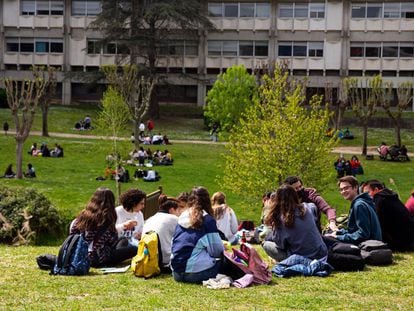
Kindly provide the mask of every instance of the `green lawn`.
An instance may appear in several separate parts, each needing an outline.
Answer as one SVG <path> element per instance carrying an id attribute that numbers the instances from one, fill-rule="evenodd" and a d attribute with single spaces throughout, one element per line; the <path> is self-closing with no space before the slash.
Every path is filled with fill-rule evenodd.
<path id="1" fill-rule="evenodd" d="M 387 267 L 367 267 L 364 272 L 344 273 L 334 273 L 327 278 L 309 278 L 273 279 L 272 284 L 244 289 L 234 289 L 213 291 L 200 286 L 175 283 L 169 275 L 147 280 L 134 277 L 129 273 L 104 275 L 93 269 L 91 275 L 84 277 L 53 277 L 38 269 L 34 259 L 38 255 L 44 253 L 56 253 L 62 237 L 48 239 L 50 246 L 13 247 L 0 245 L 0 310 L 20 309 L 39 310 L 92 310 L 102 309 L 131 310 L 170 309 L 219 310 L 226 309 L 249 310 L 253 309 L 266 310 L 284 309 L 315 310 L 325 309 L 378 310 L 410 310 L 414 304 L 414 253 L 395 255 L 395 263 Z M 110 147 L 109 142 L 102 140 L 30 137 L 24 145 L 27 151 L 32 143 L 45 141 L 51 146 L 58 141 L 65 149 L 65 158 L 34 158 L 24 153 L 24 165 L 31 162 L 36 169 L 38 177 L 34 179 L 12 180 L 0 179 L 0 183 L 11 186 L 33 187 L 40 190 L 53 202 L 67 223 L 81 210 L 97 187 L 106 186 L 115 189 L 113 181 L 96 182 L 95 177 L 102 175 L 105 165 L 105 157 Z M 177 143 L 167 147 L 172 151 L 175 161 L 172 167 L 156 167 L 163 179 L 155 183 L 145 183 L 141 180 L 122 184 L 122 189 L 137 187 L 149 192 L 162 185 L 166 194 L 175 195 L 182 191 L 187 191 L 196 185 L 203 185 L 212 193 L 221 189 L 219 183 L 223 162 L 221 155 L 226 150 L 221 144 L 207 145 Z M 414 186 L 414 161 L 404 163 L 382 162 L 377 157 L 372 162 L 362 159 L 366 175 L 358 178 L 363 181 L 374 177 L 384 181 L 399 193 L 404 202 Z M 235 209 L 239 219 L 253 219 L 257 222 L 260 216 L 260 200 L 249 197 L 248 193 L 243 197 L 227 192 L 229 204 Z M 70 121 L 65 126 L 66 115 L 63 111 L 68 109 L 68 114 L 75 122 L 89 110 L 56 107 L 58 118 L 51 122 L 51 131 L 68 132 L 65 127 L 72 126 Z M 200 135 L 208 138 L 208 133 L 202 130 L 202 120 L 195 120 L 201 125 L 193 132 L 191 119 L 187 124 L 167 123 L 162 119 L 155 124 L 169 132 L 175 128 L 188 134 L 179 134 L 193 139 Z M 337 208 L 338 213 L 347 213 L 349 205 L 338 193 L 335 178 L 323 189 L 319 189 L 330 204 Z M 0 135 L 0 169 L 5 169 L 8 163 L 15 163 L 15 144 L 13 136 Z M 384 139 L 391 142 L 392 131 L 374 129 L 368 135 L 373 135 L 372 146 Z M 403 131 L 403 141 L 411 152 L 414 148 L 413 131 Z M 126 155 L 132 146 L 127 140 L 121 143 L 122 153 Z M 0 109 L 0 122 L 4 122 L 6 110 Z M 335 154 L 326 163 L 333 169 Z M 342 143 L 357 145 L 357 140 Z M 395 186 L 389 183 L 390 177 L 395 181 Z M 360 136 L 356 128 L 353 132 Z M 173 139 L 178 139 L 173 135 L 168 135 Z"/>

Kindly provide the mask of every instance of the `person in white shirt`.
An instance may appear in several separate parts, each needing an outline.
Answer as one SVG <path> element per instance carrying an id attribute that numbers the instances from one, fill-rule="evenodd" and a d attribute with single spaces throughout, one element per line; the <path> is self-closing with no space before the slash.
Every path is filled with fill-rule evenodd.
<path id="1" fill-rule="evenodd" d="M 127 238 L 130 243 L 134 245 L 138 245 L 138 241 L 140 240 L 143 228 L 144 220 L 143 215 L 141 211 L 145 207 L 145 203 L 146 195 L 143 191 L 136 189 L 129 189 L 120 196 L 120 203 L 123 204 L 115 208 L 117 216 L 116 227 L 119 237 L 123 237 Z"/>
<path id="2" fill-rule="evenodd" d="M 158 235 L 160 243 L 162 254 L 162 259 L 163 267 L 161 268 L 163 272 L 172 272 L 169 268 L 171 253 L 171 248 L 172 238 L 175 231 L 176 226 L 178 222 L 178 216 L 180 216 L 182 209 L 180 203 L 177 199 L 164 195 L 160 195 L 159 200 L 159 211 L 154 215 L 146 220 L 144 224 L 143 233 L 146 233 L 150 231 L 155 231 Z"/>
<path id="3" fill-rule="evenodd" d="M 218 230 L 222 232 L 227 240 L 232 244 L 237 244 L 238 240 L 236 235 L 238 227 L 238 223 L 237 218 L 233 209 L 229 207 L 226 203 L 226 198 L 224 192 L 215 192 L 211 198 L 212 205 L 214 216 L 216 220 Z"/>

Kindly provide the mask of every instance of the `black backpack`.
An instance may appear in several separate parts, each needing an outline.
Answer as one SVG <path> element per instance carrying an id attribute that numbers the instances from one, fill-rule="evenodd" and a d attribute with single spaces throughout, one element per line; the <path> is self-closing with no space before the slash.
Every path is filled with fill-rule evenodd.
<path id="1" fill-rule="evenodd" d="M 89 244 L 84 238 L 83 234 L 70 234 L 60 248 L 59 253 L 57 257 L 56 262 L 51 273 L 53 275 L 85 275 L 89 273 L 90 266 L 90 262 L 88 254 L 88 250 Z"/>
<path id="2" fill-rule="evenodd" d="M 359 248 L 361 249 L 361 254 L 364 259 L 368 265 L 387 265 L 392 264 L 393 260 L 392 250 L 389 248 L 387 244 L 377 240 L 367 240 L 359 244 Z"/>
<path id="3" fill-rule="evenodd" d="M 324 236 L 323 239 L 328 248 L 328 258 L 327 260 L 330 265 L 334 267 L 335 270 L 340 271 L 360 271 L 364 269 L 365 265 L 365 260 L 361 255 L 361 251 L 358 246 L 348 243 L 344 243 L 339 241 L 335 239 Z"/>

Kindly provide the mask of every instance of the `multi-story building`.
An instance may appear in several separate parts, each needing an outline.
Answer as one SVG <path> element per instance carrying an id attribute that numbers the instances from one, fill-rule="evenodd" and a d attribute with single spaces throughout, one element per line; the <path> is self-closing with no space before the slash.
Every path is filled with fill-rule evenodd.
<path id="1" fill-rule="evenodd" d="M 335 87 L 346 76 L 370 76 L 379 74 L 396 83 L 408 80 L 414 81 L 414 1 L 342 1 L 338 0 L 312 1 L 241 0 L 237 1 L 206 1 L 205 9 L 216 29 L 207 31 L 199 31 L 198 40 L 169 40 L 159 52 L 158 68 L 172 87 L 158 88 L 157 95 L 162 100 L 175 101 L 188 101 L 203 105 L 206 93 L 218 74 L 234 64 L 243 64 L 250 70 L 271 65 L 278 61 L 287 61 L 292 75 L 301 77 L 308 76 L 309 90 L 321 89 L 329 85 Z M 100 35 L 96 30 L 88 27 L 101 10 L 100 0 L 0 0 L 0 76 L 23 78 L 29 73 L 31 65 L 47 65 L 59 67 L 59 93 L 64 104 L 77 100 L 99 100 L 104 84 L 88 84 L 78 77 L 96 70 L 103 64 L 113 64 L 124 48 L 115 42 L 102 47 L 95 44 Z"/>

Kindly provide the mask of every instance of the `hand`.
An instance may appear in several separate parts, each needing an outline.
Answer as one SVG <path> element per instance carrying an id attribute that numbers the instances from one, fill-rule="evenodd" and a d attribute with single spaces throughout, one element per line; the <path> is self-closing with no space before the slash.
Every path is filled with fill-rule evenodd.
<path id="1" fill-rule="evenodd" d="M 131 230 L 137 225 L 137 221 L 133 220 L 128 220 L 130 221 L 125 222 L 123 225 L 124 230 Z"/>
<path id="2" fill-rule="evenodd" d="M 135 239 L 140 240 L 142 235 L 142 233 L 140 232 L 136 232 L 134 236 Z"/>
<path id="3" fill-rule="evenodd" d="M 339 230 L 337 226 L 336 227 L 336 223 L 335 221 L 331 221 L 329 224 L 329 228 L 334 232 L 338 231 Z"/>

